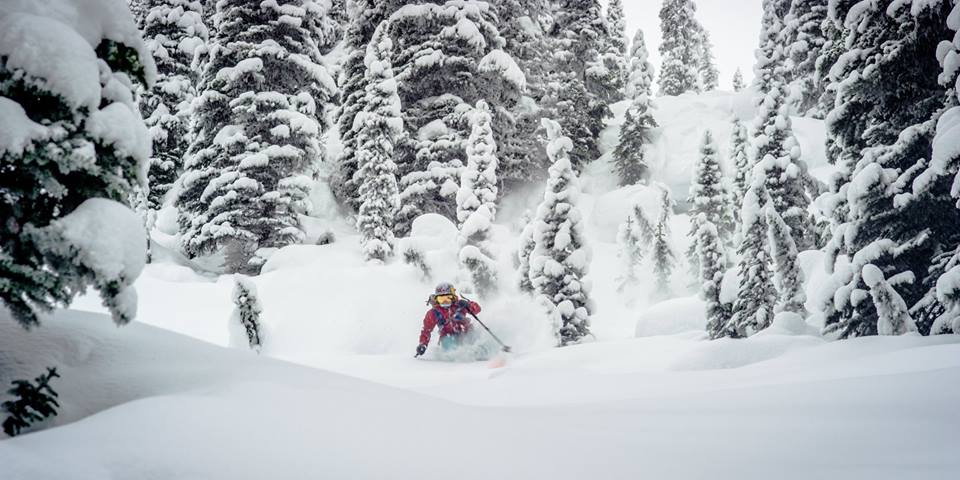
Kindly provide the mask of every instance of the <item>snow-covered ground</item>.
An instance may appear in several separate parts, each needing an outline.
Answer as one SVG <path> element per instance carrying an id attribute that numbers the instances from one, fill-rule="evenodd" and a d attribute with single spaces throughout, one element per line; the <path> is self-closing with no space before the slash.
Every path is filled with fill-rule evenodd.
<path id="1" fill-rule="evenodd" d="M 259 356 L 244 347 L 231 347 L 232 277 L 212 275 L 176 254 L 172 211 L 161 212 L 154 238 L 154 260 L 135 283 L 139 299 L 138 321 L 120 329 L 112 325 L 95 295 L 87 295 L 34 331 L 25 332 L 0 311 L 0 384 L 33 376 L 54 365 L 63 376 L 53 382 L 62 402 L 61 414 L 29 434 L 0 442 L 0 477 L 17 479 L 156 478 L 160 479 L 325 478 L 427 479 L 738 478 L 954 478 L 960 466 L 955 447 L 960 441 L 960 336 L 922 337 L 914 335 L 829 341 L 818 336 L 823 317 L 816 314 L 823 275 L 821 253 L 804 251 L 800 259 L 808 280 L 809 323 L 779 324 L 747 340 L 705 340 L 703 308 L 683 261 L 689 220 L 682 214 L 671 218 L 672 244 L 678 259 L 671 300 L 654 304 L 648 262 L 640 286 L 618 293 L 617 228 L 637 202 L 651 219 L 660 213 L 658 187 L 617 187 L 607 155 L 586 168 L 581 205 L 593 257 L 588 278 L 597 307 L 589 343 L 554 349 L 549 323 L 540 308 L 512 287 L 512 259 L 524 211 L 533 210 L 543 193 L 537 185 L 504 198 L 492 236 L 503 285 L 499 297 L 484 299 L 481 318 L 516 351 L 502 369 L 484 363 L 451 363 L 413 358 L 428 293 L 439 280 L 456 280 L 456 227 L 438 216 L 423 216 L 400 246 L 422 249 L 432 276 L 399 261 L 377 266 L 361 261 L 358 235 L 331 203 L 328 189 L 316 189 L 314 217 L 305 219 L 311 241 L 330 231 L 337 238 L 333 244 L 291 246 L 274 253 L 255 283 L 263 306 L 263 349 Z M 726 158 L 731 117 L 751 118 L 748 95 L 721 93 L 658 99 L 654 179 L 683 201 L 704 128 L 712 129 Z M 823 123 L 796 118 L 795 125 L 805 159 L 817 176 L 830 173 L 823 156 Z M 619 117 L 603 135 L 605 153 L 616 143 Z"/>

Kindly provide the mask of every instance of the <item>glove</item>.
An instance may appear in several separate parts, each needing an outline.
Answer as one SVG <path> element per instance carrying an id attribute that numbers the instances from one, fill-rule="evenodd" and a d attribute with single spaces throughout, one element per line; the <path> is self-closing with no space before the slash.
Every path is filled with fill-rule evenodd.
<path id="1" fill-rule="evenodd" d="M 470 302 L 464 299 L 460 299 L 458 302 L 458 306 L 465 309 L 469 309 L 470 303 Z"/>
<path id="2" fill-rule="evenodd" d="M 422 344 L 418 346 L 416 350 L 417 353 L 416 353 L 415 357 L 418 357 L 424 354 L 426 350 L 427 346 Z"/>

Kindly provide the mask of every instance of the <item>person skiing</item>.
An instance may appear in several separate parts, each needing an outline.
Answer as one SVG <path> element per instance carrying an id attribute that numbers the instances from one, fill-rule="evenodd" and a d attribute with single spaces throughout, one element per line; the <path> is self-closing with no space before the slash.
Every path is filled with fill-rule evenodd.
<path id="1" fill-rule="evenodd" d="M 452 284 L 444 282 L 438 285 L 428 301 L 431 308 L 425 315 L 418 345 L 415 356 L 419 357 L 425 353 L 430 340 L 433 329 L 439 327 L 440 331 L 439 344 L 444 351 L 448 351 L 456 349 L 463 345 L 472 332 L 470 314 L 477 315 L 481 310 L 480 305 L 475 302 L 460 298 Z"/>

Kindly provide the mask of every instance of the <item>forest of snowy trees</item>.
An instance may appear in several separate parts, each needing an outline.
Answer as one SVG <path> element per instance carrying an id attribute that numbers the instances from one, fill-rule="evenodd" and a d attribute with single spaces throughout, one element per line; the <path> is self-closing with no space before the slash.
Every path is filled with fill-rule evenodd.
<path id="1" fill-rule="evenodd" d="M 628 105 L 611 160 L 621 185 L 657 185 L 651 178 L 649 147 L 658 124 L 655 97 L 708 92 L 720 87 L 710 34 L 698 19 L 695 0 L 663 0 L 659 67 L 652 64 L 643 31 L 627 32 L 622 0 L 451 0 L 444 2 L 385 0 L 144 0 L 100 0 L 96 36 L 82 24 L 69 25 L 26 0 L 10 1 L 0 32 L 0 259 L 0 298 L 24 326 L 35 325 L 40 313 L 65 305 L 90 285 L 97 288 L 119 324 L 131 319 L 136 301 L 129 289 L 143 263 L 106 261 L 101 246 L 80 237 L 100 227 L 143 247 L 161 209 L 175 207 L 180 253 L 187 258 L 217 257 L 221 273 L 257 275 L 274 251 L 306 240 L 303 218 L 311 213 L 311 192 L 317 181 L 328 181 L 341 212 L 357 226 L 366 261 L 397 262 L 396 241 L 410 234 L 414 220 L 425 214 L 440 214 L 456 224 L 463 287 L 486 298 L 507 287 L 535 295 L 550 312 L 559 345 L 575 344 L 591 332 L 590 255 L 577 202 L 581 172 L 601 157 L 599 141 L 618 101 Z M 752 94 L 758 113 L 751 123 L 732 118 L 734 135 L 723 139 L 706 130 L 687 140 L 700 146 L 689 196 L 690 248 L 679 257 L 670 243 L 669 226 L 677 201 L 664 188 L 659 218 L 649 218 L 635 205 L 619 231 L 623 286 L 635 281 L 640 261 L 652 263 L 659 300 L 671 297 L 670 278 L 688 264 L 707 307 L 709 337 L 747 337 L 768 327 L 780 316 L 807 317 L 799 252 L 826 251 L 829 273 L 825 334 L 840 338 L 919 331 L 923 335 L 960 332 L 960 12 L 953 0 L 765 0 L 753 83 L 745 86 L 742 72 L 724 72 L 735 90 Z M 529 185 L 546 183 L 542 200 L 515 247 L 516 278 L 498 278 L 490 234 L 501 198 Z M 802 160 L 792 121 L 799 116 L 826 120 L 828 161 L 837 168 L 828 183 L 814 178 Z M 740 288 L 732 303 L 720 293 L 726 272 L 734 271 Z M 16 46 L 28 39 L 47 48 L 23 52 Z"/>

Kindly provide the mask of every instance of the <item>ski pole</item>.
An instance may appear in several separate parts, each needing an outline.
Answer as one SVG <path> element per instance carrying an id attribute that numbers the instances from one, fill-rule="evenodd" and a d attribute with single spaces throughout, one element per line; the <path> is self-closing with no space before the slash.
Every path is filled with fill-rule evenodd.
<path id="1" fill-rule="evenodd" d="M 493 338 L 496 341 L 501 345 L 504 352 L 510 353 L 512 349 L 501 341 L 477 316 L 468 310 L 468 312 Z"/>

